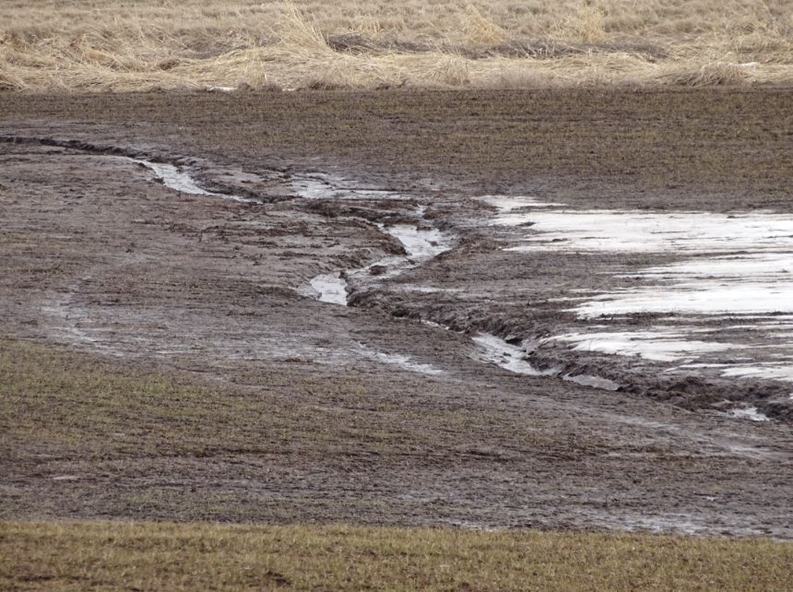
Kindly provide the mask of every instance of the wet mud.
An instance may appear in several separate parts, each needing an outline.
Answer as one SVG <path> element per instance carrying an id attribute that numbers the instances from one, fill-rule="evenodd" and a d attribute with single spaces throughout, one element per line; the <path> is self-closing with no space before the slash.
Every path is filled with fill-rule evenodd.
<path id="1" fill-rule="evenodd" d="M 500 527 L 597 528 L 789 537 L 793 414 L 789 313 L 785 304 L 788 209 L 754 212 L 743 196 L 730 207 L 699 194 L 687 204 L 675 189 L 667 208 L 652 194 L 638 211 L 634 201 L 614 196 L 599 210 L 583 196 L 586 178 L 573 181 L 567 200 L 557 191 L 532 193 L 520 174 L 508 184 L 497 171 L 487 192 L 481 170 L 458 174 L 407 173 L 389 161 L 367 156 L 356 165 L 322 151 L 304 155 L 241 153 L 233 142 L 210 151 L 200 142 L 189 147 L 176 130 L 75 121 L 65 112 L 47 124 L 19 115 L 0 124 L 0 196 L 4 210 L 2 304 L 3 336 L 64 346 L 133 367 L 149 365 L 256 392 L 274 388 L 255 376 L 287 370 L 330 382 L 342 378 L 361 382 L 374 399 L 397 406 L 406 450 L 384 450 L 365 442 L 359 453 L 321 456 L 322 444 L 275 457 L 248 458 L 236 473 L 234 454 L 212 459 L 200 472 L 192 459 L 151 458 L 129 461 L 117 481 L 77 479 L 55 486 L 25 454 L 4 461 L 15 485 L 5 490 L 9 517 L 93 516 L 282 521 L 295 520 Z M 638 296 L 675 289 L 685 280 L 739 287 L 751 263 L 769 307 L 703 314 L 695 308 L 636 307 Z M 180 512 L 165 496 L 141 514 L 127 503 L 131 488 L 166 470 L 190 503 Z M 470 424 L 424 426 L 422 415 L 449 408 L 480 418 Z M 661 220 L 664 232 L 625 237 L 595 217 L 638 212 L 614 225 L 633 231 Z M 332 410 L 335 423 L 356 411 L 321 391 L 310 394 L 311 405 Z M 109 473 L 113 458 L 94 467 L 72 458 L 55 462 L 49 471 Z M 690 223 L 728 229 L 727 235 L 696 230 L 685 236 L 668 221 L 681 214 Z M 235 502 L 210 515 L 199 497 L 232 492 Z M 29 499 L 64 499 L 60 507 L 23 502 Z M 750 241 L 743 226 L 730 235 L 729 226 L 742 223 L 758 234 Z M 195 94 L 196 105 L 215 98 Z"/>

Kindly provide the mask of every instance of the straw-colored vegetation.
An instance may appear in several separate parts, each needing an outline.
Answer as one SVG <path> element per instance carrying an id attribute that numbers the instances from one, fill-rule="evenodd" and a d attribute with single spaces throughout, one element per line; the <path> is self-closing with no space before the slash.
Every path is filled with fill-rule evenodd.
<path id="1" fill-rule="evenodd" d="M 590 84 L 649 84 L 682 85 L 786 83 L 793 81 L 793 13 L 787 0 L 560 0 L 551 3 L 544 0 L 408 0 L 404 2 L 231 0 L 62 0 L 6 0 L 0 4 L 0 89 L 97 91 L 227 87 L 313 88 L 450 87 L 505 88 Z"/>
<path id="2" fill-rule="evenodd" d="M 425 591 L 518 590 L 588 591 L 595 590 L 779 590 L 788 589 L 793 547 L 788 543 L 760 540 L 703 539 L 625 535 L 519 532 L 477 532 L 441 529 L 285 526 L 275 527 L 92 522 L 88 523 L 0 523 L 0 588 L 16 590 L 218 590 L 421 590 Z"/>

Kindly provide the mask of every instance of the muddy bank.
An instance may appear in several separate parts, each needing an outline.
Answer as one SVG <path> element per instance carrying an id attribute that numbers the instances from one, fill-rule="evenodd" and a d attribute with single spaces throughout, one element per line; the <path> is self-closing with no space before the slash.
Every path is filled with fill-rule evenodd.
<path id="1" fill-rule="evenodd" d="M 256 124 L 262 142 L 241 145 L 253 118 L 242 125 L 235 110 L 223 111 L 214 95 L 156 97 L 35 98 L 7 112 L 0 134 L 47 140 L 0 144 L 0 196 L 3 212 L 2 334 L 17 341 L 66 346 L 79 356 L 135 371 L 153 368 L 211 385 L 220 400 L 248 401 L 263 417 L 278 412 L 280 438 L 248 424 L 245 414 L 207 420 L 207 434 L 227 430 L 229 445 L 219 438 L 204 458 L 168 439 L 139 453 L 109 446 L 103 458 L 80 446 L 60 454 L 56 439 L 34 443 L 22 432 L 13 431 L 13 450 L 2 454 L 9 485 L 3 490 L 5 513 L 19 517 L 144 517 L 177 519 L 354 521 L 366 523 L 611 528 L 698 533 L 767 534 L 788 538 L 790 475 L 789 384 L 776 378 L 722 376 L 729 351 L 710 348 L 707 361 L 662 360 L 616 355 L 563 338 L 602 323 L 599 333 L 651 332 L 659 322 L 657 313 L 594 321 L 577 313 L 576 306 L 648 281 L 663 282 L 680 261 L 670 252 L 509 251 L 541 222 L 540 216 L 515 226 L 493 224 L 507 198 L 514 216 L 572 203 L 574 211 L 590 210 L 609 177 L 591 167 L 572 183 L 568 201 L 522 191 L 537 178 L 517 168 L 507 188 L 503 168 L 493 167 L 492 191 L 475 190 L 487 178 L 487 159 L 464 175 L 461 164 L 468 159 L 450 140 L 443 155 L 418 166 L 411 148 L 424 145 L 423 133 L 405 121 L 376 154 L 373 137 L 362 141 L 359 156 L 339 154 L 360 126 L 340 135 L 334 148 L 302 126 L 308 120 L 318 124 L 345 95 L 319 94 L 274 105 L 268 120 Z M 688 184 L 703 187 L 688 200 L 645 175 L 640 181 L 627 174 L 607 198 L 610 208 L 635 202 L 626 187 L 655 187 L 643 206 L 657 214 L 664 199 L 686 211 L 736 212 L 749 203 L 740 197 L 742 169 L 734 169 L 732 203 L 705 174 L 682 168 Z M 783 333 L 737 328 L 732 320 L 663 320 L 689 341 L 713 343 L 752 337 L 767 360 L 787 347 Z M 496 94 L 481 108 L 502 113 L 462 133 L 490 138 L 498 155 L 497 130 L 524 120 L 526 98 Z M 631 146 L 639 159 L 659 152 L 624 129 L 644 129 L 644 116 L 621 121 L 603 106 L 600 125 Z M 461 121 L 447 111 L 471 96 L 439 93 L 423 97 L 423 112 L 444 113 L 445 124 Z M 365 96 L 375 111 L 361 117 L 365 126 L 385 125 L 384 112 L 396 108 L 392 94 Z M 295 109 L 305 110 L 294 137 L 275 155 L 280 119 Z M 753 159 L 769 158 L 779 145 L 752 127 Z M 788 191 L 767 168 L 765 182 L 776 188 L 756 197 L 767 208 Z M 220 123 L 183 119 L 214 110 L 214 118 L 240 133 L 223 144 Z M 716 123 L 707 140 L 726 158 L 735 158 Z M 74 105 L 94 100 L 96 124 L 80 124 Z M 662 121 L 690 95 L 673 93 L 654 116 Z M 335 304 L 313 286 L 319 278 L 337 279 Z M 102 420 L 93 429 L 98 442 L 122 438 Z M 558 130 L 592 123 L 565 120 L 562 105 L 552 118 Z M 778 107 L 774 92 L 757 98 L 768 114 Z M 154 413 L 153 425 L 181 425 L 182 419 Z M 583 163 L 588 156 L 572 148 L 558 158 Z M 715 93 L 695 96 L 735 106 L 735 99 Z M 683 331 L 694 322 L 715 330 L 713 335 Z M 176 174 L 187 174 L 195 192 L 171 181 Z M 649 110 L 628 93 L 619 105 Z M 175 168 L 165 170 L 133 163 L 129 157 Z M 180 129 L 164 122 L 169 113 L 187 126 Z M 551 176 L 555 164 L 534 163 Z M 442 123 L 427 116 L 427 130 Z M 176 107 L 192 104 L 189 116 Z"/>

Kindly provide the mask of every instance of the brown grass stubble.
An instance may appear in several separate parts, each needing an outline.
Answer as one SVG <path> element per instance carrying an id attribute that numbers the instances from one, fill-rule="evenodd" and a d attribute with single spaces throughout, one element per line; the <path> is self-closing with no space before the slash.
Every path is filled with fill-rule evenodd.
<path id="1" fill-rule="evenodd" d="M 493 532 L 406 528 L 368 528 L 341 526 L 234 526 L 210 524 L 177 525 L 165 523 L 10 523 L 0 523 L 0 588 L 10 590 L 221 590 L 388 590 L 461 591 L 720 590 L 785 590 L 789 583 L 793 547 L 789 543 L 759 540 L 736 540 L 581 533 Z"/>
<path id="2" fill-rule="evenodd" d="M 377 88 L 383 86 L 505 88 L 592 85 L 670 85 L 677 86 L 787 84 L 793 81 L 793 21 L 785 0 L 665 3 L 657 0 L 564 0 L 557 2 L 502 0 L 494 2 L 378 3 L 350 1 L 341 3 L 258 1 L 168 2 L 108 3 L 94 2 L 29 3 L 15 0 L 0 8 L 0 89 L 32 90 L 107 91 L 250 86 L 254 88 Z"/>

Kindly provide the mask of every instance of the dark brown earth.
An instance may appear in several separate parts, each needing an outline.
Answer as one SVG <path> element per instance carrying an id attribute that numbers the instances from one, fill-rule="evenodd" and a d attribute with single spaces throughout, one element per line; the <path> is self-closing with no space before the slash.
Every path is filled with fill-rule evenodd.
<path id="1" fill-rule="evenodd" d="M 124 448 L 111 417 L 85 429 L 84 443 L 66 447 L 23 428 L 23 408 L 6 400 L 0 423 L 1 516 L 8 518 L 85 517 L 299 521 L 587 528 L 601 527 L 790 537 L 792 491 L 789 386 L 771 381 L 728 381 L 705 375 L 662 377 L 657 366 L 610 356 L 573 356 L 569 351 L 546 351 L 533 362 L 613 378 L 622 388 L 614 392 L 513 374 L 479 358 L 470 336 L 480 331 L 521 339 L 548 335 L 576 321 L 554 300 L 575 288 L 609 289 L 618 280 L 592 271 L 659 264 L 661 256 L 547 254 L 515 260 L 499 248 L 504 237 L 484 223 L 493 211 L 473 196 L 498 193 L 524 193 L 581 207 L 730 210 L 761 208 L 792 211 L 793 115 L 790 91 L 784 90 L 477 92 L 274 93 L 47 96 L 0 93 L 0 266 L 0 336 L 21 343 L 69 347 L 69 365 L 101 364 L 105 371 L 134 375 L 155 372 L 206 388 L 214 399 L 243 402 L 244 415 L 203 413 L 206 447 L 178 442 L 186 418 L 154 415 L 150 446 Z M 351 279 L 350 307 L 321 303 L 297 293 L 315 275 L 361 267 L 401 249 L 372 223 L 415 222 L 417 206 L 426 206 L 425 221 L 456 236 L 453 250 L 386 281 Z M 151 171 L 122 157 L 131 156 L 183 165 L 212 190 L 253 198 L 257 204 L 179 193 L 156 182 Z M 398 191 L 404 199 L 296 198 L 292 181 L 317 173 L 336 174 L 343 186 Z M 723 414 L 724 399 L 756 405 L 776 419 L 758 424 Z M 426 285 L 442 286 L 445 292 L 405 291 Z M 281 437 L 267 433 L 272 419 Z"/>

